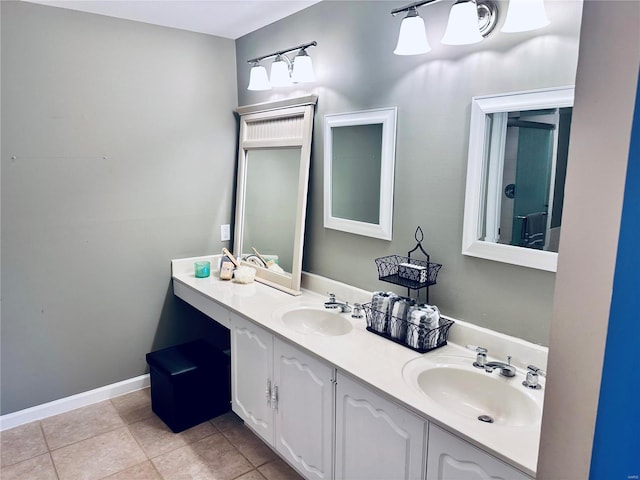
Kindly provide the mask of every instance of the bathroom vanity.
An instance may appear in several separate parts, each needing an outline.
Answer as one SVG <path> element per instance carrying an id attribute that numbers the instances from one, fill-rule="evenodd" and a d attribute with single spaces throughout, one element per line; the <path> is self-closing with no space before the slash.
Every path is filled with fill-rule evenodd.
<path id="1" fill-rule="evenodd" d="M 196 278 L 192 269 L 195 260 L 209 260 L 217 266 L 217 255 L 172 261 L 173 289 L 178 296 L 230 330 L 232 355 L 232 408 L 252 430 L 307 479 L 414 479 L 505 478 L 518 480 L 535 478 L 544 388 L 537 390 L 522 386 L 528 364 L 546 369 L 546 348 L 459 321 L 452 327 L 448 345 L 423 355 L 365 331 L 365 318 L 355 319 L 348 313 L 323 309 L 327 291 L 333 291 L 339 300 L 363 303 L 369 301 L 371 293 L 313 275 L 303 275 L 303 290 L 300 296 L 292 296 L 257 282 L 244 285 L 219 280 L 215 274 L 208 278 Z M 465 347 L 470 344 L 488 348 L 489 360 L 505 360 L 510 355 L 517 376 L 507 378 L 472 367 L 477 353 Z M 484 413 L 492 416 L 493 423 L 485 423 L 476 418 Z"/>

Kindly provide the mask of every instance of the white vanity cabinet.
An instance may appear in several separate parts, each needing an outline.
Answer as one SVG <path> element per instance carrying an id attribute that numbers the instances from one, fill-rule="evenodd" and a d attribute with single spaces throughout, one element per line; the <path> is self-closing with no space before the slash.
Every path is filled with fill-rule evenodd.
<path id="1" fill-rule="evenodd" d="M 277 404 L 275 408 L 275 449 L 298 468 L 309 479 L 332 479 L 333 406 L 335 370 L 325 363 L 276 338 L 274 352 L 274 380 L 277 391 Z"/>
<path id="2" fill-rule="evenodd" d="M 283 323 L 273 323 L 272 312 L 314 305 L 322 311 L 322 298 L 305 290 L 297 302 L 283 293 L 281 299 L 263 285 L 248 286 L 219 281 L 215 278 L 195 279 L 193 272 L 193 258 L 172 261 L 174 294 L 231 330 L 232 370 L 232 409 L 252 430 L 307 479 L 332 480 L 534 480 L 526 474 L 535 470 L 537 456 L 533 449 L 524 449 L 524 445 L 538 445 L 532 428 L 517 434 L 508 431 L 504 439 L 491 438 L 497 432 L 489 426 L 475 437 L 476 428 L 466 433 L 477 442 L 473 444 L 445 430 L 465 432 L 462 426 L 447 425 L 447 417 L 413 402 L 416 393 L 405 392 L 402 382 L 390 382 L 386 392 L 377 375 L 401 375 L 407 360 L 406 350 L 401 347 L 386 348 L 384 357 L 371 357 L 377 338 L 357 331 L 339 338 L 304 335 L 286 329 Z M 499 346 L 506 353 L 517 346 L 518 358 L 536 359 L 535 364 L 546 364 L 546 349 L 493 336 L 489 332 L 478 333 L 475 328 L 460 321 L 460 338 L 478 339 L 478 343 Z M 323 291 L 344 291 L 358 299 L 364 294 L 358 290 L 347 290 L 343 284 L 335 284 L 336 289 L 322 287 Z M 309 277 L 309 282 L 319 288 L 331 281 Z M 217 262 L 217 256 L 197 257 Z M 461 347 L 451 344 L 452 354 Z M 430 423 L 430 417 L 444 428 Z"/>
<path id="3" fill-rule="evenodd" d="M 429 424 L 429 433 L 427 467 L 427 480 L 533 480 L 532 478 L 452 434 L 433 424 Z"/>
<path id="4" fill-rule="evenodd" d="M 377 479 L 416 480 L 423 479 L 424 467 L 426 421 L 381 396 L 369 388 L 345 375 L 339 374 L 337 380 L 336 413 L 336 441 L 335 476 L 336 480 L 373 480 Z"/>
<path id="5" fill-rule="evenodd" d="M 231 312 L 231 324 L 232 410 L 241 417 L 244 421 L 248 425 L 267 442 L 273 444 L 273 410 L 271 406 L 271 401 L 273 378 L 273 336 L 265 330 L 235 314 Z"/>
<path id="6" fill-rule="evenodd" d="M 272 335 L 252 322 L 232 313 L 231 317 L 232 353 L 232 410 L 237 414 L 307 478 L 312 479 L 332 479 L 333 406 L 335 370 L 327 364 Z"/>

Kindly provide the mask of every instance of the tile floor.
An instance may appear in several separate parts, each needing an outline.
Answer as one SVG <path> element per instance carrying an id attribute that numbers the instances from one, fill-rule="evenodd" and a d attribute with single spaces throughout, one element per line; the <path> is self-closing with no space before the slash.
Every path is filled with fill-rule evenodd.
<path id="1" fill-rule="evenodd" d="M 285 480 L 302 478 L 282 460 L 231 412 L 177 434 L 173 433 L 151 410 L 149 389 L 144 389 L 103 402 L 1 432 L 1 464 L 0 479 L 5 480 L 188 480 Z"/>

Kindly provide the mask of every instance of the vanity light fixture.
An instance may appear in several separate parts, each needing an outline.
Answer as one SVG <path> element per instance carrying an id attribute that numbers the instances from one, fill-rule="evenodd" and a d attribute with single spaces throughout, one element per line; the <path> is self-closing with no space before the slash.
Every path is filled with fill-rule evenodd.
<path id="1" fill-rule="evenodd" d="M 445 33 L 440 43 L 451 45 L 464 45 L 478 43 L 491 33 L 496 25 L 498 10 L 496 3 L 490 0 L 457 0 L 451 8 Z M 422 0 L 390 11 L 392 16 L 407 12 L 407 16 L 402 21 L 397 45 L 394 53 L 398 55 L 415 55 L 430 51 L 423 20 L 418 13 L 418 8 L 428 4 L 437 3 L 443 0 Z M 502 32 L 518 32 L 532 30 L 543 27 L 549 24 L 544 7 L 544 0 L 509 0 L 509 8 Z"/>
<path id="2" fill-rule="evenodd" d="M 274 87 L 282 87 L 289 86 L 295 83 L 307 83 L 316 81 L 311 59 L 306 50 L 307 48 L 318 45 L 316 41 L 312 42 L 258 57 L 248 60 L 251 65 L 250 79 L 248 89 L 254 91 L 268 90 Z M 270 70 L 270 80 L 267 74 L 266 68 L 260 64 L 261 61 L 271 57 L 275 57 Z M 286 54 L 296 50 L 298 50 L 292 61 Z"/>
<path id="3" fill-rule="evenodd" d="M 474 0 L 458 0 L 452 7 L 449 16 L 447 27 L 441 43 L 449 45 L 461 45 L 478 43 L 483 40 L 480 30 L 478 18 L 478 9 Z"/>
<path id="4" fill-rule="evenodd" d="M 258 62 L 253 62 L 252 67 L 250 73 L 250 79 L 249 83 L 248 90 L 259 91 L 271 90 L 271 87 L 267 73 L 266 68 Z"/>
<path id="5" fill-rule="evenodd" d="M 407 10 L 407 15 L 401 23 L 400 32 L 394 54 L 399 55 L 415 55 L 429 52 L 431 49 L 426 36 L 424 21 L 419 15 L 416 7 L 414 6 Z"/>
<path id="6" fill-rule="evenodd" d="M 479 42 L 493 30 L 497 17 L 497 8 L 491 0 L 459 0 L 452 6 L 446 31 L 441 43 L 452 45 L 465 45 Z M 393 52 L 398 55 L 414 55 L 427 52 L 431 50 L 427 39 L 423 20 L 419 15 L 417 9 L 424 5 L 440 2 L 442 0 L 423 0 L 390 11 L 393 16 L 406 11 L 408 16 L 402 21 L 397 47 Z"/>
<path id="7" fill-rule="evenodd" d="M 286 56 L 277 55 L 271 66 L 270 79 L 270 83 L 272 87 L 286 87 L 292 85 L 292 83 L 289 68 L 290 62 Z"/>
<path id="8" fill-rule="evenodd" d="M 303 47 L 294 58 L 291 76 L 292 83 L 310 83 L 316 81 L 316 77 L 313 68 L 311 58 Z"/>
<path id="9" fill-rule="evenodd" d="M 544 0 L 510 0 L 505 22 L 501 29 L 502 32 L 511 33 L 528 31 L 546 27 L 550 22 L 547 16 L 544 4 Z"/>

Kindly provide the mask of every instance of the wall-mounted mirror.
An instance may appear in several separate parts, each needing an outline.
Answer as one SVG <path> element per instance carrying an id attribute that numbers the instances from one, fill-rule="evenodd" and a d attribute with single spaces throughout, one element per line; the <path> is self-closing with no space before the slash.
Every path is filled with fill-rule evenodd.
<path id="1" fill-rule="evenodd" d="M 393 196 L 397 108 L 394 107 L 357 112 L 325 115 L 324 122 L 324 227 L 387 240 L 392 240 Z"/>
<path id="2" fill-rule="evenodd" d="M 314 107 L 318 99 L 315 95 L 243 107 L 236 110 L 240 117 L 240 127 L 234 244 L 234 254 L 256 270 L 256 280 L 295 295 L 300 294 L 302 258 Z"/>
<path id="3" fill-rule="evenodd" d="M 555 272 L 560 231 L 574 91 L 573 86 L 472 98 L 467 178 L 463 230 L 462 254 Z"/>

